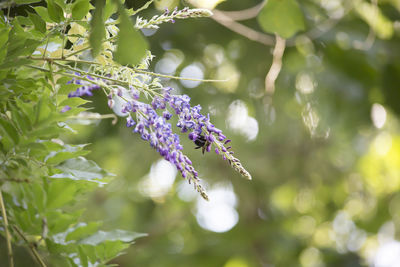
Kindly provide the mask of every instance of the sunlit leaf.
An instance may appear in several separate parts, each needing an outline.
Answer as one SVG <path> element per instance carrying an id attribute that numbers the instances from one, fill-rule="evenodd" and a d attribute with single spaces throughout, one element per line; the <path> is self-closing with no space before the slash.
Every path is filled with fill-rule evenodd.
<path id="1" fill-rule="evenodd" d="M 7 120 L 1 117 L 0 118 L 0 132 L 3 137 L 7 136 L 8 138 L 14 142 L 14 144 L 18 144 L 19 140 L 19 135 L 15 127 Z"/>
<path id="2" fill-rule="evenodd" d="M 48 11 L 49 10 L 44 7 L 40 6 L 36 7 L 33 7 L 38 14 L 44 21 L 48 22 L 52 22 L 52 21 L 49 15 Z"/>
<path id="3" fill-rule="evenodd" d="M 51 164 L 58 164 L 68 159 L 69 159 L 80 156 L 86 155 L 90 151 L 86 151 L 82 149 L 87 145 L 64 145 L 64 148 L 60 150 L 56 151 L 52 151 L 47 155 L 45 159 L 44 159 L 46 163 Z"/>
<path id="4" fill-rule="evenodd" d="M 263 30 L 269 33 L 277 34 L 284 38 L 288 38 L 292 36 L 297 32 L 305 29 L 305 26 L 303 14 L 296 0 L 268 0 L 266 4 L 262 9 L 259 14 L 257 18 L 260 25 Z"/>
<path id="5" fill-rule="evenodd" d="M 47 197 L 47 209 L 54 209 L 62 206 L 75 200 L 75 194 L 76 192 L 79 188 L 78 184 L 64 181 L 60 181 L 54 180 L 49 186 Z"/>
<path id="6" fill-rule="evenodd" d="M 8 40 L 9 29 L 5 28 L 1 28 L 3 29 L 0 29 L 0 64 L 3 61 L 7 53 L 7 48 L 5 47 L 3 47 L 6 43 Z"/>
<path id="7" fill-rule="evenodd" d="M 90 4 L 89 1 L 85 0 L 79 0 L 75 2 L 72 7 L 72 17 L 76 20 L 80 20 L 85 17 L 88 13 L 90 8 Z"/>
<path id="8" fill-rule="evenodd" d="M 46 0 L 47 4 L 48 13 L 51 20 L 52 20 L 55 22 L 60 22 L 64 20 L 64 13 L 61 7 L 53 0 Z"/>
<path id="9" fill-rule="evenodd" d="M 30 13 L 28 13 L 28 15 L 30 19 L 34 25 L 36 30 L 38 30 L 40 32 L 45 33 L 46 31 L 46 24 L 40 16 L 36 14 Z"/>
<path id="10" fill-rule="evenodd" d="M 70 159 L 55 167 L 63 172 L 61 173 L 55 174 L 50 177 L 55 178 L 66 178 L 74 180 L 84 180 L 88 181 L 101 182 L 97 180 L 103 179 L 104 177 L 112 175 L 101 168 L 94 162 L 86 159 L 82 157 L 77 157 L 79 158 Z"/>
<path id="11" fill-rule="evenodd" d="M 83 244 L 91 245 L 95 246 L 103 242 L 108 241 L 121 241 L 127 243 L 133 242 L 135 239 L 146 236 L 148 235 L 144 233 L 139 233 L 121 230 L 115 230 L 108 232 L 100 231 L 87 238 L 83 239 L 78 243 Z"/>
<path id="12" fill-rule="evenodd" d="M 116 5 L 114 0 L 106 0 L 106 1 L 103 13 L 103 19 L 106 20 L 113 14 L 117 11 L 117 5 Z"/>
<path id="13" fill-rule="evenodd" d="M 91 222 L 87 224 L 85 223 L 81 223 L 69 230 L 69 232 L 66 236 L 65 242 L 66 241 L 75 240 L 79 240 L 91 235 L 95 233 L 101 225 L 103 223 L 99 222 Z"/>

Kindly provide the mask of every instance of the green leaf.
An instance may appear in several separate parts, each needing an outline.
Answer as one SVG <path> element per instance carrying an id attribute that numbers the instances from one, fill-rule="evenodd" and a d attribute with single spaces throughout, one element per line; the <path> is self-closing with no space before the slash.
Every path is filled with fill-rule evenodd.
<path id="1" fill-rule="evenodd" d="M 49 234 L 59 233 L 65 231 L 70 228 L 70 225 L 74 224 L 82 214 L 84 210 L 80 210 L 72 212 L 64 213 L 63 211 L 57 210 L 46 211 L 46 216 L 48 223 Z"/>
<path id="2" fill-rule="evenodd" d="M 46 0 L 47 4 L 48 13 L 51 20 L 58 23 L 64 20 L 64 13 L 62 9 L 58 4 L 53 1 L 55 0 Z"/>
<path id="3" fill-rule="evenodd" d="M 95 10 L 90 24 L 91 26 L 91 31 L 89 37 L 89 42 L 91 46 L 92 50 L 92 56 L 95 57 L 100 53 L 102 45 L 103 39 L 104 39 L 106 34 L 103 16 L 104 0 L 96 0 Z"/>
<path id="4" fill-rule="evenodd" d="M 82 87 L 82 85 L 76 84 L 71 84 L 73 83 L 67 84 L 67 82 L 72 80 L 71 79 L 70 77 L 65 83 L 61 83 L 58 92 L 59 95 L 67 95 L 71 92 L 76 91 L 77 88 Z"/>
<path id="5" fill-rule="evenodd" d="M 34 130 L 30 132 L 30 136 L 32 137 L 43 138 L 54 138 L 62 132 L 64 131 L 63 128 L 58 126 L 58 125 L 51 124 L 49 125 L 44 125 L 44 126 Z"/>
<path id="6" fill-rule="evenodd" d="M 19 142 L 19 135 L 17 131 L 13 125 L 11 123 L 0 117 L 0 132 L 4 139 L 4 135 L 6 135 L 12 140 L 14 144 L 18 144 Z"/>
<path id="7" fill-rule="evenodd" d="M 5 47 L 3 47 L 6 43 L 8 40 L 9 29 L 7 28 L 2 28 L 4 29 L 0 29 L 0 63 L 3 62 L 3 61 L 6 56 L 7 52 L 7 48 Z"/>
<path id="8" fill-rule="evenodd" d="M 32 192 L 32 201 L 30 202 L 34 203 L 39 212 L 43 212 L 45 208 L 46 198 L 46 197 L 45 193 L 41 184 L 37 183 L 33 183 L 30 188 L 31 188 Z"/>
<path id="9" fill-rule="evenodd" d="M 88 265 L 88 258 L 86 254 L 80 245 L 78 248 L 79 256 L 79 258 L 83 267 L 87 267 Z"/>
<path id="10" fill-rule="evenodd" d="M 46 31 L 46 24 L 42 18 L 39 15 L 31 13 L 28 13 L 28 15 L 30 19 L 34 25 L 36 30 L 38 30 L 40 32 L 45 33 Z"/>
<path id="11" fill-rule="evenodd" d="M 67 2 L 71 1 L 69 0 L 52 0 L 59 5 L 64 11 L 66 7 L 67 6 L 66 3 Z"/>
<path id="12" fill-rule="evenodd" d="M 259 14 L 257 18 L 260 25 L 263 30 L 267 32 L 277 34 L 284 38 L 288 38 L 292 36 L 297 32 L 305 29 L 305 26 L 303 14 L 296 0 L 268 0 L 266 4 L 262 9 Z"/>
<path id="13" fill-rule="evenodd" d="M 15 101 L 17 106 L 20 110 L 28 119 L 30 125 L 34 120 L 34 110 L 33 103 L 26 103 L 21 100 L 22 99 L 16 98 Z"/>
<path id="14" fill-rule="evenodd" d="M 82 149 L 87 145 L 65 145 L 63 150 L 57 151 L 52 151 L 46 156 L 45 161 L 48 164 L 58 164 L 68 159 L 70 159 L 78 156 L 82 156 L 87 154 L 90 152 Z"/>
<path id="15" fill-rule="evenodd" d="M 9 28 L 3 28 L 1 29 L 0 30 L 0 48 L 1 48 L 5 45 L 8 40 Z"/>
<path id="16" fill-rule="evenodd" d="M 86 159 L 82 157 L 77 157 L 79 158 L 70 159 L 55 167 L 63 172 L 61 173 L 55 174 L 50 177 L 53 178 L 66 178 L 74 180 L 82 180 L 91 181 L 101 183 L 103 183 L 97 180 L 104 178 L 104 177 L 114 175 L 107 172 L 101 168 L 94 162 Z"/>
<path id="17" fill-rule="evenodd" d="M 43 121 L 52 115 L 52 105 L 47 97 L 44 97 L 40 99 L 35 107 L 35 112 L 36 116 L 35 123 L 36 124 Z"/>
<path id="18" fill-rule="evenodd" d="M 85 223 L 80 223 L 73 228 L 68 231 L 70 231 L 66 236 L 65 241 L 78 240 L 80 240 L 91 235 L 95 233 L 101 225 L 103 223 L 99 222 L 91 222 L 87 224 Z"/>
<path id="19" fill-rule="evenodd" d="M 10 105 L 11 115 L 12 113 L 12 119 L 15 125 L 17 125 L 22 132 L 25 133 L 32 128 L 28 117 L 15 106 L 14 105 Z"/>
<path id="20" fill-rule="evenodd" d="M 121 241 L 126 243 L 130 243 L 134 241 L 135 239 L 146 236 L 148 235 L 145 233 L 139 233 L 121 230 L 117 229 L 109 232 L 100 231 L 96 233 L 91 236 L 84 239 L 79 242 L 80 244 L 84 244 L 91 245 L 95 246 L 106 241 Z"/>
<path id="21" fill-rule="evenodd" d="M 67 105 L 71 107 L 77 107 L 86 103 L 90 102 L 92 101 L 87 100 L 77 97 L 72 97 L 64 100 L 58 105 L 61 106 L 65 106 Z M 81 87 L 80 85 L 79 87 Z"/>
<path id="22" fill-rule="evenodd" d="M 52 21 L 49 15 L 48 11 L 49 10 L 44 7 L 41 6 L 35 7 L 34 8 L 37 13 L 44 21 L 48 22 L 52 22 Z"/>
<path id="23" fill-rule="evenodd" d="M 75 200 L 75 193 L 76 193 L 78 189 L 78 185 L 69 181 L 56 180 L 51 183 L 50 183 L 47 195 L 47 208 L 49 209 L 53 209 L 61 207 L 74 200 Z"/>
<path id="24" fill-rule="evenodd" d="M 129 65 L 127 64 L 135 65 L 139 64 L 143 57 L 145 57 L 148 46 L 147 42 L 143 36 L 135 29 L 128 15 L 127 14 L 123 5 L 119 0 L 118 3 L 118 9 L 121 22 L 119 26 L 120 30 L 118 35 L 117 44 L 117 49 L 114 55 L 116 61 L 123 65 Z"/>
<path id="25" fill-rule="evenodd" d="M 80 20 L 84 18 L 88 13 L 90 8 L 90 4 L 89 1 L 85 0 L 78 0 L 73 4 L 72 9 L 72 15 L 73 19 L 78 20 Z"/>
<path id="26" fill-rule="evenodd" d="M 117 7 L 114 0 L 106 0 L 106 2 L 103 13 L 103 19 L 106 20 L 113 14 L 116 12 L 117 8 Z"/>

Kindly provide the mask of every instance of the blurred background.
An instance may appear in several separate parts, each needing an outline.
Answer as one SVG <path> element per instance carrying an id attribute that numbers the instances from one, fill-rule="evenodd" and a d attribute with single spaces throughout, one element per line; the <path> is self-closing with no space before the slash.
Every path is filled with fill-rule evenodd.
<path id="1" fill-rule="evenodd" d="M 175 93 L 190 95 L 193 105 L 200 104 L 205 113 L 210 113 L 214 124 L 230 138 L 236 155 L 253 176 L 253 181 L 246 181 L 215 153 L 203 154 L 183 135 L 184 151 L 192 160 L 210 197 L 207 203 L 177 174 L 176 170 L 127 127 L 121 118 L 115 127 L 110 120 L 104 120 L 95 125 L 76 125 L 79 135 L 65 137 L 74 143 L 91 143 L 89 157 L 116 176 L 109 185 L 96 191 L 87 203 L 81 203 L 86 207 L 85 218 L 92 220 L 103 220 L 105 229 L 117 228 L 148 233 L 148 237 L 140 238 L 125 254 L 114 261 L 121 266 L 210 266 L 237 267 L 264 266 L 400 266 L 400 17 L 400 2 L 396 0 L 302 0 L 298 2 L 305 19 L 305 29 L 286 41 L 281 69 L 272 89 L 267 89 L 265 80 L 273 62 L 279 67 L 279 56 L 274 60 L 275 37 L 264 32 L 256 20 L 261 0 L 224 1 L 203 0 L 191 2 L 197 5 L 216 9 L 214 18 L 193 19 L 162 25 L 158 31 L 145 31 L 155 58 L 150 66 L 153 71 L 170 75 L 209 79 L 230 79 L 226 82 L 206 83 L 163 79 L 164 83 L 174 88 Z M 148 18 L 163 11 L 166 6 L 171 10 L 176 6 L 183 7 L 191 3 L 174 0 L 159 0 L 140 15 Z M 104 114 L 111 113 L 100 91 L 95 97 L 95 111 Z M 257 42 L 233 31 L 243 26 L 247 32 L 256 31 Z M 125 0 L 128 6 L 138 8 L 147 1 Z M 227 26 L 221 25 L 221 16 L 227 16 L 236 22 Z M 242 11 L 238 13 L 223 13 L 219 11 Z"/>

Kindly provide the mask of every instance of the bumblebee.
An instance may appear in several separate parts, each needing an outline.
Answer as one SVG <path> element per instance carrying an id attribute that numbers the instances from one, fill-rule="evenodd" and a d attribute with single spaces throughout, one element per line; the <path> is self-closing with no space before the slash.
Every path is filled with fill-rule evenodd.
<path id="1" fill-rule="evenodd" d="M 205 151 L 207 147 L 210 143 L 206 138 L 204 135 L 199 135 L 194 142 L 194 143 L 198 146 L 194 148 L 197 149 L 202 148 L 202 153 L 204 154 Z"/>

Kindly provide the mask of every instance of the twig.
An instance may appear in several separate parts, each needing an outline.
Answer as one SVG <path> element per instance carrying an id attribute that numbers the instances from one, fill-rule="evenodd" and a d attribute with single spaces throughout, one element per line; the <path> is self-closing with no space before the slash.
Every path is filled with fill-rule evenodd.
<path id="1" fill-rule="evenodd" d="M 24 178 L 25 179 L 17 178 L 2 178 L 1 177 L 0 182 L 5 181 L 11 182 L 24 183 L 29 183 L 32 182 L 28 179 Z"/>
<path id="2" fill-rule="evenodd" d="M 276 43 L 273 52 L 273 61 L 271 67 L 266 76 L 265 81 L 265 89 L 267 94 L 272 95 L 274 94 L 275 88 L 275 82 L 281 70 L 282 64 L 282 58 L 285 48 L 286 40 L 282 38 L 278 35 L 276 35 Z"/>
<path id="3" fill-rule="evenodd" d="M 5 207 L 4 203 L 1 188 L 0 190 L 0 206 L 3 219 L 5 232 L 6 238 L 7 247 L 9 264 L 10 267 L 14 267 L 14 263 L 13 256 L 11 241 L 11 236 L 8 227 L 8 221 Z"/>
<path id="4" fill-rule="evenodd" d="M 159 77 L 172 79 L 181 80 L 195 81 L 206 82 L 224 82 L 228 81 L 227 79 L 223 80 L 205 79 L 188 78 L 169 75 L 161 74 L 134 68 L 127 67 L 125 68 L 133 72 L 149 75 Z M 82 60 L 77 59 L 57 58 L 53 58 L 47 57 L 43 58 L 35 57 L 27 57 L 27 59 L 34 60 L 41 60 L 51 62 L 59 61 L 75 63 L 80 63 L 92 65 L 101 65 L 101 63 L 96 62 L 92 61 Z M 60 66 L 73 68 L 71 67 L 66 65 L 62 65 L 55 63 L 53 63 Z M 79 70 L 75 69 L 73 69 L 74 71 L 79 72 Z M 89 75 L 95 76 L 95 74 L 91 74 Z M 106 79 L 108 78 L 100 77 L 98 78 L 102 78 Z M 106 65 L 107 68 L 110 65 Z"/>
<path id="5" fill-rule="evenodd" d="M 46 265 L 42 259 L 41 258 L 35 247 L 31 244 L 19 228 L 14 225 L 13 226 L 14 230 L 18 233 L 23 240 L 28 244 L 28 246 L 36 259 L 40 265 L 42 267 L 46 267 Z"/>
<path id="6" fill-rule="evenodd" d="M 212 18 L 217 22 L 229 29 L 249 39 L 260 43 L 265 45 L 270 46 L 274 44 L 274 38 L 266 34 L 256 31 L 233 20 L 233 19 L 226 15 L 222 12 L 218 10 L 213 10 L 214 15 L 210 18 Z"/>
<path id="7" fill-rule="evenodd" d="M 68 118 L 74 119 L 91 120 L 114 119 L 112 121 L 112 123 L 113 125 L 117 123 L 118 119 L 118 117 L 114 114 L 103 114 L 88 112 L 81 112 L 81 113 L 75 116 L 72 116 Z"/>
<path id="8" fill-rule="evenodd" d="M 90 44 L 89 46 L 83 48 L 79 50 L 73 52 L 67 55 L 65 55 L 65 58 L 67 58 L 80 53 L 91 48 Z M 107 39 L 103 40 L 103 43 L 109 41 L 111 41 L 117 38 L 118 35 L 111 37 Z"/>
<path id="9" fill-rule="evenodd" d="M 251 40 L 256 41 L 265 45 L 270 46 L 274 45 L 275 42 L 273 37 L 267 34 L 260 32 L 254 30 L 235 21 L 238 21 L 250 19 L 256 17 L 262 8 L 266 1 L 263 2 L 251 8 L 238 11 L 223 11 L 215 9 L 213 11 L 214 15 L 212 17 L 215 21 L 229 29 Z M 324 34 L 333 28 L 340 20 L 340 18 L 329 18 L 308 31 L 302 34 L 312 40 L 316 39 Z M 294 38 L 290 38 L 286 43 L 286 47 L 290 47 L 298 45 L 298 39 Z M 353 7 L 352 1 L 349 1 L 350 4 L 344 8 L 344 15 L 350 12 Z M 378 0 L 371 0 L 376 1 Z"/>
<path id="10" fill-rule="evenodd" d="M 262 2 L 250 8 L 238 11 L 223 11 L 214 9 L 212 10 L 213 12 L 217 11 L 220 12 L 229 17 L 233 20 L 235 21 L 239 21 L 251 19 L 257 16 L 260 11 L 266 3 L 268 1 L 262 1 Z"/>
<path id="11" fill-rule="evenodd" d="M 136 10 L 132 13 L 132 16 L 135 15 L 140 12 L 146 9 L 151 5 L 149 4 L 152 4 L 154 0 L 149 0 L 151 1 L 146 2 L 142 7 Z"/>

